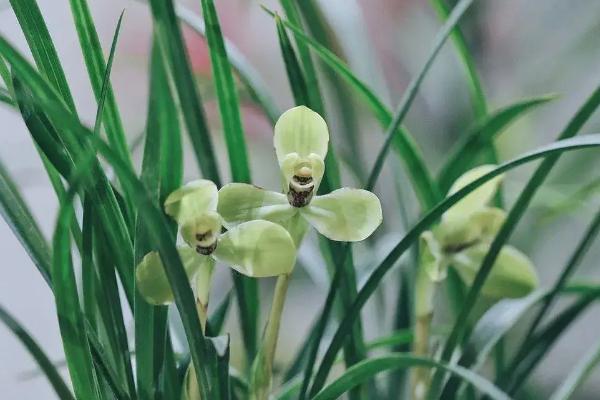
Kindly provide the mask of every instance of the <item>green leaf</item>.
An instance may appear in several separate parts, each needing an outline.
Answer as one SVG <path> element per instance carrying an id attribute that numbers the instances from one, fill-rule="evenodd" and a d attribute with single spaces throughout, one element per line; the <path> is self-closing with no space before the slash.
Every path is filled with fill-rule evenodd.
<path id="1" fill-rule="evenodd" d="M 462 367 L 441 363 L 431 359 L 417 357 L 405 354 L 393 354 L 365 360 L 353 366 L 347 370 L 339 377 L 314 396 L 312 400 L 333 400 L 338 398 L 352 388 L 362 383 L 367 381 L 379 373 L 401 368 L 423 367 L 436 368 L 449 372 L 460 377 L 480 391 L 497 400 L 508 400 L 511 398 L 484 378 Z"/>
<path id="2" fill-rule="evenodd" d="M 459 26 L 457 24 L 453 29 L 450 37 L 452 41 L 459 59 L 465 71 L 466 78 L 474 110 L 474 113 L 477 118 L 483 118 L 487 113 L 487 106 L 483 87 L 476 69 L 475 61 L 469 49 L 465 38 Z M 441 21 L 446 21 L 449 17 L 451 11 L 444 0 L 430 0 L 430 3 L 437 13 Z M 488 162 L 496 163 L 496 160 L 488 160 Z"/>
<path id="3" fill-rule="evenodd" d="M 229 230 L 220 237 L 214 255 L 217 260 L 228 264 L 242 274 L 252 277 L 270 277 L 291 273 L 295 263 L 296 255 L 296 248 L 292 239 L 288 232 L 278 224 L 261 220 L 256 220 L 243 223 Z"/>
<path id="4" fill-rule="evenodd" d="M 235 44 L 223 37 L 224 45 L 231 66 L 239 77 L 240 81 L 244 84 L 253 100 L 261 107 L 272 124 L 274 125 L 281 112 L 276 105 L 269 92 L 268 88 L 259 73 Z M 206 37 L 206 32 L 204 22 L 201 17 L 197 15 L 191 10 L 183 4 L 177 4 L 175 10 L 178 18 L 189 27 L 201 36 Z"/>
<path id="5" fill-rule="evenodd" d="M 392 113 L 367 85 L 356 77 L 345 63 L 330 51 L 308 36 L 297 26 L 285 20 L 281 20 L 283 24 L 295 34 L 296 38 L 301 40 L 311 47 L 321 59 L 325 63 L 331 68 L 342 78 L 347 81 L 366 103 L 373 112 L 380 123 L 387 128 L 392 120 Z M 422 155 L 415 142 L 409 135 L 405 128 L 401 126 L 394 136 L 394 147 L 407 167 L 408 174 L 413 184 L 418 197 L 424 209 L 434 206 L 440 197 L 435 184 L 427 169 Z M 268 14 L 275 17 L 275 13 L 263 7 Z"/>
<path id="6" fill-rule="evenodd" d="M 428 212 L 404 237 L 391 251 L 369 276 L 349 310 L 339 325 L 319 367 L 313 387 L 316 392 L 321 389 L 332 366 L 337 353 L 342 346 L 347 334 L 357 319 L 363 306 L 375 291 L 386 274 L 396 263 L 406 250 L 410 248 L 423 232 L 440 218 L 443 213 L 468 194 L 486 182 L 501 174 L 518 166 L 540 158 L 551 157 L 564 152 L 573 150 L 600 146 L 600 135 L 595 134 L 559 141 L 542 147 L 524 154 L 519 157 L 501 164 L 494 170 L 466 186 L 456 193 L 445 199 Z"/>
<path id="7" fill-rule="evenodd" d="M 226 140 L 232 177 L 233 181 L 247 183 L 251 180 L 243 127 L 241 118 L 239 101 L 220 26 L 218 17 L 213 0 L 201 0 L 206 30 L 206 36 L 211 60 L 214 83 L 219 104 L 223 132 Z"/>
<path id="8" fill-rule="evenodd" d="M 584 356 L 571 370 L 565 379 L 549 399 L 551 400 L 569 400 L 576 391 L 589 377 L 600 362 L 600 342 L 593 347 L 594 351 L 588 351 Z"/>
<path id="9" fill-rule="evenodd" d="M 17 321 L 0 305 L 0 318 L 11 331 L 23 344 L 34 359 L 52 386 L 58 397 L 62 400 L 74 400 L 74 397 L 62 378 L 58 371 L 44 351 L 30 335 L 24 327 Z"/>
<path id="10" fill-rule="evenodd" d="M 464 136 L 460 138 L 451 150 L 438 175 L 438 180 L 441 190 L 445 191 L 449 189 L 450 185 L 463 173 L 469 169 L 475 167 L 474 163 L 483 148 L 489 143 L 513 122 L 518 118 L 537 107 L 557 98 L 553 95 L 546 95 L 518 101 L 495 111 L 488 116 L 479 120 L 470 127 Z"/>
<path id="11" fill-rule="evenodd" d="M 188 183 L 170 194 L 166 199 L 164 203 L 165 213 L 172 217 L 180 226 L 202 215 L 217 210 L 218 194 L 218 190 L 214 183 L 208 180 L 200 179 Z"/>
<path id="12" fill-rule="evenodd" d="M 280 48 L 283 57 L 295 104 L 307 106 L 310 102 L 307 88 L 303 73 L 301 69 L 294 49 L 291 43 L 279 16 L 276 16 L 275 19 Z"/>
<path id="13" fill-rule="evenodd" d="M 48 285 L 52 288 L 51 269 L 51 250 L 46 239 L 41 232 L 38 225 L 25 202 L 4 166 L 0 163 L 0 213 L 6 222 L 30 257 Z"/>
<path id="14" fill-rule="evenodd" d="M 445 361 L 449 360 L 453 353 L 455 348 L 462 340 L 467 330 L 467 320 L 483 286 L 501 250 L 523 215 L 537 190 L 542 184 L 560 157 L 561 151 L 548 156 L 537 168 L 510 211 L 505 222 L 492 243 L 489 251 L 484 259 L 475 279 L 466 297 L 462 310 L 456 319 L 451 333 L 444 347 L 441 359 Z M 559 135 L 558 141 L 574 137 L 596 109 L 600 102 L 600 87 L 598 87 L 586 101 Z M 441 385 L 444 373 L 437 371 L 432 382 L 431 393 L 435 396 Z"/>
<path id="15" fill-rule="evenodd" d="M 105 85 L 104 79 L 107 68 L 98 35 L 86 0 L 70 0 L 71 9 L 81 48 L 87 69 L 90 82 L 97 101 L 99 103 L 106 102 L 106 110 L 102 112 L 101 118 L 104 123 L 105 130 L 110 144 L 125 162 L 131 165 L 131 160 L 127 145 L 124 131 L 115 96 L 111 85 L 108 80 Z M 113 48 L 116 38 L 116 34 L 113 38 Z M 119 20 L 119 27 L 122 16 Z M 103 95 L 103 87 L 105 92 Z"/>
<path id="16" fill-rule="evenodd" d="M 341 241 L 361 241 L 367 239 L 379 226 L 383 219 L 381 205 L 377 196 L 367 190 L 343 188 L 322 196 L 316 196 L 309 205 L 300 209 L 301 215 L 323 235 L 332 240 Z"/>
<path id="17" fill-rule="evenodd" d="M 150 89 L 144 151 L 140 178 L 155 206 L 160 208 L 161 198 L 179 185 L 181 177 L 181 149 L 176 110 L 175 110 L 159 48 L 154 41 L 150 64 Z M 163 375 L 166 379 L 175 372 L 165 361 L 165 353 L 167 349 L 167 308 L 152 306 L 143 299 L 139 290 L 135 290 L 134 307 L 137 395 L 142 400 L 159 400 L 162 369 L 166 370 Z M 140 263 L 143 257 L 153 249 L 142 221 L 138 219 L 136 223 L 134 247 L 136 266 Z M 164 396 L 171 396 L 174 394 L 165 389 Z"/>
<path id="18" fill-rule="evenodd" d="M 367 182 L 365 189 L 370 190 L 374 187 L 382 168 L 392 142 L 397 130 L 401 125 L 411 106 L 418 92 L 420 86 L 437 55 L 443 46 L 448 37 L 461 18 L 474 0 L 460 0 L 456 5 L 440 30 L 437 35 L 432 48 L 425 62 L 417 75 L 411 81 L 404 93 L 396 110 L 392 121 L 387 129 L 385 142 L 378 155 Z"/>
<path id="19" fill-rule="evenodd" d="M 181 111 L 194 151 L 198 164 L 205 178 L 212 180 L 217 186 L 221 185 L 216 159 L 199 93 L 194 78 L 175 12 L 172 0 L 150 0 L 150 5 L 153 17 L 156 36 L 163 56 L 168 67 L 170 77 L 174 82 L 181 107 Z"/>
<path id="20" fill-rule="evenodd" d="M 72 112 L 76 113 L 76 108 L 62 66 L 50 35 L 36 0 L 10 0 L 11 6 L 18 20 L 27 41 L 35 62 L 41 74 L 46 77 L 51 85 L 53 85 Z"/>
<path id="21" fill-rule="evenodd" d="M 95 399 L 99 398 L 98 384 L 92 361 L 92 357 L 85 329 L 84 317 L 80 306 L 71 255 L 71 246 L 68 228 L 74 212 L 69 196 L 61 206 L 58 216 L 53 242 L 53 258 L 52 269 L 53 283 L 57 312 L 60 316 L 59 325 L 70 376 L 76 398 Z"/>
<path id="22" fill-rule="evenodd" d="M 157 252 L 151 252 L 145 255 L 136 269 L 136 276 L 137 288 L 148 303 L 155 305 L 167 305 L 173 303 L 174 297 L 162 262 Z M 178 251 L 188 279 L 197 297 L 202 303 L 206 305 L 208 301 L 208 294 L 210 278 L 214 265 L 214 263 L 211 257 L 198 254 L 193 248 L 187 247 L 179 247 Z M 201 285 L 197 285 L 200 281 Z"/>

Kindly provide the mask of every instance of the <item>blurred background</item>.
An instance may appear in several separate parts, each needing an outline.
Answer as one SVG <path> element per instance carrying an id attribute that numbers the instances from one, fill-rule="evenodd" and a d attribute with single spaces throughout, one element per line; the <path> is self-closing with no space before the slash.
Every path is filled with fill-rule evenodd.
<path id="1" fill-rule="evenodd" d="M 481 76 L 491 110 L 524 98 L 552 93 L 559 97 L 529 113 L 507 130 L 496 140 L 502 161 L 554 139 L 577 108 L 600 81 L 600 0 L 481 0 L 472 7 L 461 24 Z M 329 25 L 335 51 L 392 108 L 397 104 L 411 78 L 422 65 L 441 23 L 426 0 L 323 0 L 318 2 Z M 563 157 L 511 240 L 533 258 L 545 286 L 551 284 L 578 242 L 587 223 L 600 205 L 599 153 L 579 152 Z M 89 0 L 100 38 L 107 54 L 120 11 L 126 10 L 111 79 L 131 143 L 144 131 L 148 88 L 148 62 L 152 27 L 148 7 L 140 0 Z M 439 167 L 454 141 L 475 121 L 463 72 L 452 46 L 448 43 L 434 64 L 406 121 L 434 171 Z M 62 349 L 52 295 L 7 225 L 0 221 L 0 247 L 1 261 L 0 302 L 28 329 L 56 363 L 62 361 Z M 281 111 L 293 106 L 273 21 L 254 0 L 216 0 L 224 34 L 256 68 Z M 382 142 L 381 128 L 361 102 L 343 83 L 332 81 L 325 66 L 322 76 L 329 90 L 327 98 L 331 136 L 343 160 L 360 166 L 354 175 L 344 170 L 344 184 L 359 186 L 361 171 L 366 175 Z M 20 115 L 0 105 L 0 158 L 14 177 L 47 237 L 52 236 L 58 203 Z M 315 240 L 310 236 L 301 250 L 303 267 L 296 271 L 285 311 L 279 350 L 279 364 L 291 359 L 324 300 L 328 277 Z M 92 125 L 96 108 L 67 1 L 38 0 L 61 58 L 81 116 Z M 376 190 L 383 202 L 385 220 L 378 232 L 376 245 L 357 249 L 357 268 L 362 277 L 403 234 L 402 216 L 398 207 L 399 192 L 409 221 L 415 222 L 419 211 L 406 178 L 389 167 L 398 161 L 391 158 Z M 532 398 L 545 399 L 598 337 L 600 310 L 596 305 L 577 321 L 536 371 L 531 383 Z M 35 372 L 35 363 L 20 344 L 4 326 L 0 326 L 0 386 L 2 399 L 54 398 L 47 380 Z M 242 90 L 243 113 L 254 183 L 274 189 L 278 187 L 278 170 L 272 149 L 270 123 Z M 210 64 L 204 40 L 186 27 L 185 34 L 224 175 L 228 167 L 210 75 Z M 375 314 L 373 303 L 363 313 L 365 320 L 378 322 L 366 330 L 367 339 L 387 333 L 392 325 L 397 271 L 392 271 Z M 26 43 L 7 0 L 0 0 L 0 33 L 29 56 Z M 600 282 L 600 243 L 596 243 L 578 270 L 577 279 Z M 507 176 L 504 198 L 510 205 L 532 171 L 530 165 Z M 232 284 L 224 268 L 217 275 L 211 301 L 216 305 Z M 599 370 L 575 396 L 581 399 L 597 399 L 600 392 Z M 240 353 L 235 312 L 229 318 L 227 330 L 233 334 L 233 354 Z M 185 180 L 196 179 L 199 175 L 190 151 L 186 159 Z M 344 129 L 354 132 L 360 158 L 342 141 Z M 269 307 L 273 281 L 263 283 L 262 307 Z M 600 112 L 582 131 L 600 133 Z M 199 14 L 200 1 L 181 2 Z M 142 149 L 138 146 L 134 157 L 140 163 Z M 278 9 L 277 1 L 264 1 L 271 8 Z"/>

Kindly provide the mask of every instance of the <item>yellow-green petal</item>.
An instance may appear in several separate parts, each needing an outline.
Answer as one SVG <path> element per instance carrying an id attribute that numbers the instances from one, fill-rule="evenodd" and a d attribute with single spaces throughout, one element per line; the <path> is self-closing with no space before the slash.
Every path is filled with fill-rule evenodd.
<path id="1" fill-rule="evenodd" d="M 484 207 L 466 216 L 456 216 L 453 218 L 446 218 L 442 222 L 435 230 L 436 236 L 442 244 L 442 247 L 448 252 L 482 242 L 491 242 L 506 219 L 506 212 L 502 209 L 491 207 Z"/>
<path id="2" fill-rule="evenodd" d="M 180 232 L 182 237 L 187 244 L 194 248 L 198 246 L 205 247 L 210 247 L 218 238 L 221 232 L 222 222 L 220 215 L 216 212 L 206 212 L 186 221 L 181 227 Z"/>
<path id="3" fill-rule="evenodd" d="M 358 189 L 342 188 L 322 196 L 315 196 L 309 205 L 300 209 L 302 216 L 323 235 L 332 240 L 341 241 L 360 241 L 369 237 L 382 222 L 382 211 L 380 202 L 376 195 L 366 190 Z"/>
<path id="4" fill-rule="evenodd" d="M 488 181 L 463 198 L 447 211 L 444 215 L 444 219 L 464 218 L 487 205 L 496 193 L 504 175 L 499 175 Z M 456 180 L 450 189 L 448 195 L 452 195 L 467 185 L 496 168 L 496 165 L 482 165 L 466 172 Z"/>
<path id="5" fill-rule="evenodd" d="M 424 231 L 420 238 L 420 267 L 425 270 L 431 281 L 435 282 L 439 282 L 445 279 L 447 275 L 448 259 L 444 256 L 441 245 L 435 237 L 432 231 Z"/>
<path id="6" fill-rule="evenodd" d="M 138 265 L 136 269 L 136 278 L 137 288 L 146 301 L 154 305 L 167 305 L 174 301 L 173 294 L 161 260 L 158 252 L 154 251 L 147 254 Z M 197 297 L 206 304 L 208 300 L 209 291 L 214 262 L 210 257 L 200 255 L 192 249 L 188 247 L 179 247 L 178 252 L 187 276 Z"/>
<path id="7" fill-rule="evenodd" d="M 497 298 L 516 298 L 525 296 L 535 289 L 539 284 L 539 280 L 534 266 L 527 256 L 512 246 L 504 246 L 501 250 L 493 267 L 487 279 L 482 288 L 482 293 L 488 297 Z M 489 249 L 489 244 L 482 244 L 470 248 L 455 255 L 452 260 L 453 264 L 467 285 L 472 284 L 484 258 Z"/>
<path id="8" fill-rule="evenodd" d="M 329 138 L 329 134 L 326 122 L 319 114 L 304 106 L 299 106 L 290 109 L 282 114 L 276 123 L 274 130 L 274 144 L 278 160 L 281 165 L 288 154 L 297 153 L 301 159 L 305 159 L 312 154 L 316 154 L 319 158 L 324 159 L 327 152 Z"/>
<path id="9" fill-rule="evenodd" d="M 251 277 L 268 277 L 291 273 L 294 266 L 296 257 L 296 248 L 290 234 L 280 225 L 264 220 L 255 220 L 238 225 L 221 236 L 213 256 L 219 261 L 227 264 L 241 273 Z"/>
<path id="10" fill-rule="evenodd" d="M 284 194 L 265 190 L 249 184 L 237 183 L 231 183 L 221 188 L 218 195 L 219 199 L 217 209 L 223 220 L 223 223 L 226 228 L 230 229 L 242 223 L 260 219 L 281 223 L 291 218 L 297 211 L 289 204 L 287 198 Z"/>
<path id="11" fill-rule="evenodd" d="M 217 188 L 213 182 L 208 180 L 200 179 L 188 183 L 170 194 L 165 201 L 164 206 L 165 212 L 181 225 L 188 221 L 193 219 L 199 215 L 212 211 L 216 211 L 218 199 L 218 192 Z"/>

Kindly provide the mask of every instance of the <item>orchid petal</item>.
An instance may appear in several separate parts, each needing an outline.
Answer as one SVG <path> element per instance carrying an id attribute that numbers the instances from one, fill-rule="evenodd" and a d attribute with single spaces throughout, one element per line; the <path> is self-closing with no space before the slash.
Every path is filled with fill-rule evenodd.
<path id="1" fill-rule="evenodd" d="M 218 191 L 214 183 L 208 180 L 200 179 L 188 183 L 170 194 L 165 201 L 164 205 L 165 211 L 171 217 L 176 220 L 179 225 L 182 225 L 188 221 L 194 219 L 198 216 L 211 211 L 215 211 L 217 207 L 218 197 Z"/>

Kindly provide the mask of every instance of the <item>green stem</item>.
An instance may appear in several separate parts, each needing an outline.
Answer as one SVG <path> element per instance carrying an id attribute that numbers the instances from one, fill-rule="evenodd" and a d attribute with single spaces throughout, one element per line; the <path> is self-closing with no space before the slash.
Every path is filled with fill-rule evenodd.
<path id="1" fill-rule="evenodd" d="M 289 283 L 290 275 L 285 274 L 278 277 L 275 289 L 269 318 L 266 325 L 260 350 L 254 361 L 252 369 L 251 388 L 251 400 L 267 400 L 272 382 L 272 370 L 279 332 L 282 314 Z"/>
<path id="2" fill-rule="evenodd" d="M 420 356 L 427 357 L 429 353 L 429 335 L 431 322 L 433 315 L 433 302 L 435 286 L 423 268 L 420 268 L 417 273 L 415 296 L 415 313 L 416 321 L 414 331 L 413 352 L 415 356 Z M 411 391 L 413 400 L 419 400 L 424 398 L 428 390 L 430 374 L 428 368 L 414 368 L 411 379 Z"/>

